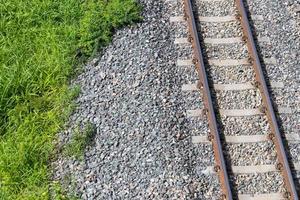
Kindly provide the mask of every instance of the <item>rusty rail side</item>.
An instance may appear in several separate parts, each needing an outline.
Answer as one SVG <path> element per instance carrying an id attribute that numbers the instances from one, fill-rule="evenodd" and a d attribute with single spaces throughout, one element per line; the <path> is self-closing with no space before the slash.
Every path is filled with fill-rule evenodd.
<path id="1" fill-rule="evenodd" d="M 263 110 L 267 116 L 272 131 L 269 135 L 269 137 L 274 143 L 277 153 L 279 163 L 277 165 L 281 172 L 283 176 L 285 187 L 287 191 L 284 196 L 289 199 L 297 200 L 299 199 L 297 193 L 294 181 L 292 175 L 283 143 L 281 135 L 274 110 L 271 100 L 270 96 L 264 76 L 259 58 L 249 23 L 249 22 L 245 7 L 243 0 L 235 0 L 239 14 L 237 17 L 241 22 L 243 30 L 244 35 L 244 39 L 247 45 L 250 56 L 250 63 L 253 63 L 253 68 L 254 66 L 256 80 L 258 84 L 257 85 L 261 92 L 264 107 Z"/>
<path id="2" fill-rule="evenodd" d="M 211 93 L 209 85 L 205 68 L 204 60 L 201 47 L 194 15 L 191 0 L 184 0 L 185 16 L 188 22 L 190 36 L 189 39 L 192 44 L 195 58 L 193 60 L 200 79 L 199 86 L 203 88 L 204 93 L 203 94 L 205 109 L 207 113 L 209 123 L 210 133 L 209 138 L 212 142 L 213 149 L 216 162 L 215 170 L 219 177 L 222 190 L 222 199 L 227 200 L 232 200 L 232 193 L 229 180 L 225 161 L 219 133 L 217 125 L 217 121 L 212 101 Z"/>

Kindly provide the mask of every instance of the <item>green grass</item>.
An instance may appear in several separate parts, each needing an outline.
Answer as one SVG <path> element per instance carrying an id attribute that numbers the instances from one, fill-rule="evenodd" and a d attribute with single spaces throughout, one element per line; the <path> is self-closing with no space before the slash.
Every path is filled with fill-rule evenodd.
<path id="1" fill-rule="evenodd" d="M 0 199 L 49 199 L 50 176 L 49 161 L 54 148 L 53 141 L 58 131 L 62 128 L 65 121 L 74 107 L 72 101 L 78 93 L 78 89 L 69 88 L 68 83 L 71 77 L 75 74 L 80 64 L 109 42 L 115 28 L 131 23 L 139 19 L 139 7 L 134 0 L 10 0 L 1 2 L 0 7 L 0 139 Z"/>
<path id="2" fill-rule="evenodd" d="M 82 128 L 84 129 L 80 130 L 80 127 L 76 127 L 73 134 L 72 133 L 72 137 L 70 141 L 66 146 L 64 150 L 64 153 L 68 156 L 73 157 L 78 160 L 82 160 L 84 155 L 84 151 L 87 146 L 91 143 L 95 133 L 95 126 L 89 122 Z"/>

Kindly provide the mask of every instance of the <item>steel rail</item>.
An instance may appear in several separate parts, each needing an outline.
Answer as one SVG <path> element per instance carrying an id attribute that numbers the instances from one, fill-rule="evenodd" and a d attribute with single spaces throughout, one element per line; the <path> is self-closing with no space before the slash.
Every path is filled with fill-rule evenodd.
<path id="1" fill-rule="evenodd" d="M 297 200 L 299 199 L 288 161 L 284 146 L 274 110 L 271 99 L 261 65 L 250 26 L 247 14 L 243 0 L 235 0 L 239 14 L 237 17 L 241 22 L 243 30 L 244 35 L 244 39 L 247 45 L 250 56 L 250 62 L 253 63 L 254 68 L 256 76 L 257 85 L 261 92 L 262 97 L 265 107 L 262 109 L 267 116 L 272 131 L 269 135 L 269 137 L 274 143 L 278 158 L 279 163 L 277 164 L 278 168 L 282 173 L 286 190 L 285 197 L 290 199 Z"/>
<path id="2" fill-rule="evenodd" d="M 191 0 L 184 0 L 185 16 L 187 19 L 189 27 L 190 35 L 189 39 L 192 44 L 194 52 L 195 57 L 193 60 L 200 80 L 199 85 L 203 88 L 204 92 L 203 94 L 205 109 L 206 109 L 209 123 L 210 132 L 209 138 L 212 142 L 213 150 L 216 163 L 215 170 L 219 177 L 222 190 L 222 199 L 231 200 L 233 199 L 232 194 L 231 188 L 227 171 L 225 159 L 224 158 L 222 146 L 220 138 L 220 134 L 218 129 L 217 122 L 212 100 L 211 93 L 207 77 L 202 50 L 196 24 Z"/>

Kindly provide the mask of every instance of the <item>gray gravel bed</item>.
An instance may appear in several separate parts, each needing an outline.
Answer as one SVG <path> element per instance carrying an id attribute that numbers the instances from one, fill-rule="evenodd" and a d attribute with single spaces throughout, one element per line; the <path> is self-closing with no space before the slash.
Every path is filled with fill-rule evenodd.
<path id="1" fill-rule="evenodd" d="M 203 173 L 202 170 L 204 170 L 209 166 L 213 166 L 215 161 L 214 160 L 212 145 L 210 144 L 196 144 L 193 149 L 198 154 L 202 156 L 200 157 L 195 157 L 195 162 L 199 162 L 199 163 L 197 166 L 198 167 L 197 171 L 199 174 Z M 202 169 L 200 170 L 198 170 L 198 169 Z M 200 163 L 201 162 L 201 165 Z"/>
<path id="2" fill-rule="evenodd" d="M 193 147 L 193 149 L 196 155 L 202 154 L 199 158 L 193 161 L 192 166 L 194 174 L 199 177 L 198 182 L 194 182 L 195 186 L 190 189 L 194 191 L 194 195 L 192 199 L 220 199 L 220 186 L 218 181 L 218 177 L 206 174 L 205 169 L 209 166 L 214 165 L 214 160 L 213 153 L 211 145 L 207 144 L 198 144 Z M 207 119 L 202 117 L 190 117 L 186 119 L 186 123 L 189 128 L 187 135 L 194 136 L 203 135 L 207 135 L 208 129 Z M 201 100 L 201 96 L 199 92 L 192 91 L 188 92 L 183 92 L 184 100 L 184 105 L 187 110 L 203 108 L 203 104 Z M 198 76 L 194 66 L 188 66 L 184 67 L 179 67 L 180 73 L 185 84 L 194 83 L 198 80 Z M 179 52 L 177 59 L 191 59 L 193 55 L 193 52 L 190 44 L 181 44 L 176 46 Z M 176 37 L 187 37 L 187 29 L 186 25 L 180 25 Z"/>
<path id="3" fill-rule="evenodd" d="M 134 26 L 117 31 L 111 45 L 104 49 L 102 54 L 86 66 L 83 72 L 74 83 L 81 85 L 82 91 L 77 101 L 78 106 L 67 124 L 67 129 L 60 134 L 60 145 L 64 145 L 69 139 L 78 124 L 82 126 L 88 121 L 95 125 L 97 131 L 93 142 L 85 151 L 84 161 L 80 162 L 60 155 L 53 165 L 53 179 L 61 181 L 69 192 L 77 194 L 81 199 L 218 199 L 220 190 L 218 178 L 207 174 L 206 167 L 214 164 L 214 160 L 211 145 L 207 144 L 195 145 L 191 143 L 191 135 L 206 135 L 208 131 L 206 119 L 200 118 L 187 118 L 185 114 L 187 109 L 193 106 L 194 96 L 186 98 L 181 89 L 182 84 L 194 83 L 198 78 L 193 67 L 176 67 L 176 60 L 180 57 L 192 58 L 184 46 L 174 46 L 174 37 L 185 34 L 183 30 L 176 31 L 174 25 L 169 22 L 169 17 L 183 15 L 182 1 L 140 0 L 143 5 L 144 22 Z M 271 70 L 267 67 L 268 76 L 283 80 L 289 85 L 287 101 L 292 105 L 299 106 L 293 92 L 299 88 L 299 67 L 298 50 L 299 44 L 299 30 L 295 31 L 296 23 L 291 21 L 284 2 L 274 2 L 270 0 L 255 0 L 255 9 L 250 8 L 252 13 L 263 13 L 270 23 L 254 25 L 259 35 L 271 37 L 273 46 L 261 47 L 263 52 L 269 52 L 267 56 L 272 55 L 279 59 L 279 65 Z M 266 173 L 264 174 L 240 175 L 235 176 L 234 181 L 237 189 L 242 193 L 271 192 L 277 192 L 282 184 L 281 176 L 277 173 Z M 222 118 L 225 128 L 224 133 L 231 135 L 235 134 L 240 135 L 265 134 L 269 128 L 263 116 L 238 118 Z M 199 12 L 203 16 L 221 16 L 235 14 L 235 9 L 230 2 L 216 2 L 212 3 L 202 2 Z M 296 116 L 282 115 L 285 131 L 299 133 L 299 112 Z M 245 98 L 245 104 L 251 107 L 256 106 L 259 98 L 247 98 L 248 94 L 229 94 L 221 98 L 221 102 L 232 101 L 236 98 Z M 232 146 L 233 162 L 247 162 L 240 158 L 240 150 Z M 251 150 L 260 151 L 267 148 L 262 154 L 269 151 L 269 146 L 260 148 L 246 147 L 242 150 L 249 155 Z M 291 153 L 293 157 L 299 155 L 299 147 L 291 145 Z M 262 158 L 256 162 L 267 161 Z M 239 105 L 240 108 L 246 105 Z"/>
<path id="4" fill-rule="evenodd" d="M 231 161 L 231 165 L 236 166 L 256 165 L 271 164 L 276 164 L 276 158 L 277 160 L 276 152 L 274 146 L 272 142 L 259 142 L 261 143 L 256 143 L 226 144 L 225 146 L 226 158 Z"/>
<path id="5" fill-rule="evenodd" d="M 221 120 L 223 125 L 223 127 L 222 132 L 226 135 L 246 135 L 267 134 L 270 130 L 267 120 L 266 116 L 258 116 L 238 117 L 228 117 L 222 116 Z M 235 127 L 239 127 L 238 129 Z"/>
<path id="6" fill-rule="evenodd" d="M 281 124 L 283 128 L 283 132 L 286 133 L 296 134 L 300 134 L 300 112 L 295 112 L 297 113 L 289 114 L 280 114 L 279 118 L 280 118 Z"/>
<path id="7" fill-rule="evenodd" d="M 185 91 L 182 96 L 183 98 L 183 104 L 185 108 L 190 110 L 195 109 L 202 109 L 204 106 L 202 100 L 202 96 L 199 91 Z"/>
<path id="8" fill-rule="evenodd" d="M 266 29 L 266 25 L 268 22 L 269 21 L 262 22 L 258 22 L 250 21 L 250 25 L 252 29 L 252 35 L 253 33 L 255 38 L 258 37 L 268 37 L 269 35 L 269 34 Z"/>
<path id="9" fill-rule="evenodd" d="M 173 1 L 165 2 L 169 4 L 168 7 L 169 5 L 168 15 L 170 15 L 170 17 L 178 16 L 182 16 L 184 15 L 183 2 L 184 1 L 178 0 L 174 0 L 176 1 L 171 0 Z"/>
<path id="10" fill-rule="evenodd" d="M 299 8 L 300 4 L 299 0 L 296 1 L 290 0 L 284 4 L 287 6 L 287 10 L 288 10 L 290 14 L 292 19 L 293 19 L 292 23 L 296 24 L 295 25 L 298 29 L 299 31 L 300 27 L 300 15 Z"/>
<path id="11" fill-rule="evenodd" d="M 69 139 L 78 124 L 82 126 L 87 122 L 92 123 L 96 128 L 94 140 L 85 150 L 83 161 L 79 162 L 63 155 L 58 155 L 58 159 L 53 163 L 53 179 L 62 182 L 66 190 L 82 199 L 195 199 L 195 197 L 211 199 L 212 192 L 220 191 L 217 177 L 200 175 L 198 170 L 213 162 L 213 155 L 209 148 L 202 146 L 196 146 L 191 143 L 190 128 L 185 115 L 186 109 L 181 86 L 186 83 L 184 76 L 194 76 L 194 73 L 183 75 L 180 67 L 176 67 L 177 53 L 174 43 L 175 33 L 173 26 L 169 21 L 170 16 L 182 15 L 181 8 L 172 2 L 141 0 L 144 19 L 142 23 L 116 31 L 112 43 L 95 59 L 85 66 L 81 75 L 72 84 L 79 84 L 82 90 L 77 100 L 78 106 L 72 115 L 67 125 L 67 130 L 61 132 L 59 146 L 63 146 Z M 199 119 L 204 123 L 206 119 Z"/>
<path id="12" fill-rule="evenodd" d="M 263 58 L 267 58 L 274 57 L 274 55 L 272 51 L 273 45 L 269 43 L 259 43 L 259 51 Z M 256 43 L 258 43 L 257 40 Z"/>
<path id="13" fill-rule="evenodd" d="M 248 51 L 246 45 L 243 43 L 237 43 L 233 44 L 205 44 L 205 51 L 207 55 L 208 58 L 213 59 L 240 59 L 247 58 L 248 56 Z"/>
<path id="14" fill-rule="evenodd" d="M 242 35 L 242 30 L 241 25 L 239 21 L 232 21 L 230 22 L 217 23 L 207 22 L 202 22 L 199 24 L 201 31 L 202 36 L 205 38 L 220 38 L 237 37 L 241 37 Z"/>
<path id="15" fill-rule="evenodd" d="M 264 15 L 265 17 L 266 12 L 265 12 L 268 8 L 269 4 L 265 3 L 261 4 L 259 1 L 255 0 L 256 1 L 246 1 L 247 3 L 245 4 L 247 8 L 248 11 L 253 13 L 253 12 L 257 14 Z"/>
<path id="16" fill-rule="evenodd" d="M 241 28 L 240 23 L 237 19 L 236 21 L 226 22 L 200 22 L 199 25 L 201 28 L 202 33 L 203 37 L 221 38 L 224 37 L 237 37 L 242 36 L 242 26 Z M 234 6 L 226 7 L 224 7 L 224 5 L 218 5 L 221 4 L 226 4 L 226 6 L 227 6 L 233 3 L 229 2 L 231 3 L 225 2 L 214 2 L 210 3 L 206 2 L 201 2 L 203 3 L 198 3 L 198 5 L 203 6 L 199 8 L 200 11 L 198 12 L 200 16 L 219 16 L 234 15 L 236 11 L 235 10 Z M 253 28 L 253 31 L 255 31 L 255 36 L 260 37 L 266 36 L 267 32 L 265 30 L 265 25 L 268 21 L 255 20 L 250 20 L 250 23 Z M 217 9 L 225 9 L 221 11 L 221 12 Z M 203 4 L 207 4 L 204 7 Z M 219 8 L 214 8 L 217 7 Z M 251 15 L 250 18 L 251 19 Z"/>
<path id="17" fill-rule="evenodd" d="M 191 165 L 193 170 L 193 174 L 195 174 L 195 180 L 191 185 L 190 183 L 191 190 L 194 195 L 190 197 L 192 198 L 190 199 L 215 199 L 215 200 L 219 199 L 220 193 L 221 192 L 219 183 L 215 180 L 219 178 L 215 175 L 210 174 L 207 170 L 207 166 L 211 166 L 214 165 L 214 159 L 213 155 L 212 146 L 209 144 L 198 144 L 193 147 L 193 149 L 194 155 L 198 155 L 200 157 L 193 157 L 190 164 Z"/>
<path id="18" fill-rule="evenodd" d="M 210 2 L 198 0 L 196 0 L 194 3 L 194 7 L 197 12 L 200 16 L 221 16 L 234 15 L 236 12 L 236 10 L 234 6 L 232 1 L 220 1 Z"/>
<path id="19" fill-rule="evenodd" d="M 176 53 L 176 59 L 192 59 L 193 55 L 193 50 L 191 44 L 177 44 L 175 45 Z"/>
<path id="20" fill-rule="evenodd" d="M 219 84 L 226 84 L 241 83 L 250 82 L 254 80 L 254 71 L 252 67 L 250 66 L 241 65 L 239 66 L 227 66 L 225 67 L 221 66 L 215 67 L 217 66 L 211 66 L 208 68 L 208 72 L 211 77 L 211 79 L 214 83 Z"/>
<path id="21" fill-rule="evenodd" d="M 173 24 L 175 32 L 175 37 L 178 38 L 184 37 L 188 37 L 188 26 L 186 21 L 184 22 L 174 22 Z"/>
<path id="22" fill-rule="evenodd" d="M 256 30 L 256 34 L 259 36 L 266 36 L 271 35 L 266 28 L 266 24 L 258 24 L 256 25 L 254 24 Z M 272 46 L 270 45 L 260 44 L 260 46 L 262 50 L 262 55 L 266 57 L 274 57 L 274 51 L 271 51 Z M 268 185 L 273 188 L 269 189 L 268 189 L 264 182 L 259 188 L 266 189 L 264 190 L 278 191 L 278 186 L 283 183 L 282 182 L 277 185 L 273 183 L 275 181 L 269 178 L 267 186 Z M 255 8 L 256 7 L 259 7 L 259 9 L 254 9 L 250 11 L 253 11 L 251 12 L 264 14 L 265 10 L 264 9 L 268 10 L 268 3 L 266 3 L 262 1 L 260 1 L 262 5 L 256 4 Z M 213 8 L 213 5 L 209 5 L 210 8 L 204 8 L 206 7 L 202 5 L 200 9 L 204 9 L 199 12 L 202 16 L 205 11 L 207 11 L 209 17 L 209 15 L 219 16 L 217 15 L 222 12 L 217 12 L 219 13 L 215 15 L 210 11 L 212 10 L 216 11 L 215 10 L 219 11 L 217 9 Z M 247 186 L 248 186 L 247 190 L 251 189 L 253 193 L 254 191 L 255 193 L 256 187 L 253 187 L 253 185 L 257 183 L 257 181 L 253 181 L 252 189 L 250 184 L 245 184 L 247 188 Z M 296 72 L 300 70 L 295 69 L 294 72 L 293 72 L 289 70 L 285 70 L 281 75 L 282 76 L 289 76 L 289 74 L 285 72 L 287 71 L 291 72 L 294 74 L 293 75 L 298 73 Z M 297 58 L 296 54 L 292 53 L 291 55 L 291 59 L 295 60 Z M 287 101 L 288 102 L 294 102 L 295 106 L 297 101 L 295 102 L 291 96 Z M 285 102 L 284 101 L 281 97 L 277 97 L 278 101 L 281 103 Z M 297 84 L 293 84 L 293 88 L 298 86 L 298 82 Z M 279 173 L 277 176 L 275 175 L 277 178 L 281 179 Z M 276 9 L 274 9 L 273 12 L 279 14 L 281 13 L 276 12 Z M 209 31 L 205 30 L 204 29 L 205 34 L 207 31 L 209 34 Z M 294 69 L 298 65 L 293 65 Z M 294 148 L 296 152 L 298 152 L 297 148 Z M 224 6 L 219 6 L 224 9 Z M 272 74 L 268 73 L 271 74 L 268 76 L 272 77 Z M 277 3 L 273 2 L 275 8 L 275 4 Z M 287 27 L 284 25 L 280 27 Z M 233 130 L 237 128 L 235 127 L 234 126 Z M 277 21 L 274 17 L 274 21 Z M 279 37 L 282 34 L 278 34 Z M 270 173 L 266 174 L 270 176 Z M 260 180 L 260 175 L 258 175 L 258 176 Z M 249 191 L 245 192 L 249 194 Z M 217 31 L 211 31 L 214 32 L 219 32 Z M 295 79 L 295 75 L 294 78 L 295 81 L 297 78 Z M 271 176 L 274 176 L 272 173 Z M 204 2 L 208 4 L 210 3 Z M 285 7 L 283 6 L 281 5 L 281 7 Z M 295 97 L 296 95 L 292 96 Z M 259 11 L 263 10 L 262 11 L 262 12 Z M 234 152 L 236 152 L 235 149 Z M 298 45 L 299 47 L 299 42 Z"/>
<path id="23" fill-rule="evenodd" d="M 242 194 L 247 194 L 251 193 L 255 194 L 260 193 L 272 193 L 281 192 L 283 188 L 283 182 L 281 174 L 278 172 L 268 172 L 270 173 L 249 174 L 245 174 L 235 175 L 233 178 L 233 182 L 235 187 L 241 195 Z"/>
<path id="24" fill-rule="evenodd" d="M 297 164 L 300 163 L 300 157 L 299 153 L 300 149 L 300 144 L 293 144 L 291 143 L 287 146 L 289 146 L 289 150 L 292 162 L 297 163 Z"/>
<path id="25" fill-rule="evenodd" d="M 184 84 L 192 84 L 196 83 L 199 79 L 199 78 L 196 71 L 194 66 L 184 66 L 182 67 L 178 67 L 178 70 L 183 83 Z"/>
<path id="26" fill-rule="evenodd" d="M 189 130 L 188 134 L 192 136 L 207 136 L 209 132 L 208 122 L 204 121 L 203 122 L 203 117 L 189 117 L 188 119 L 187 117 L 186 123 L 189 128 Z"/>
<path id="27" fill-rule="evenodd" d="M 213 180 L 219 178 L 215 175 L 216 176 L 205 175 L 207 174 L 203 173 L 197 176 L 197 180 L 193 181 L 189 186 L 189 190 L 195 195 L 191 196 L 190 195 L 190 199 L 213 200 L 219 200 L 220 198 L 221 193 L 220 192 L 220 185 Z M 185 199 L 183 198 L 178 198 L 181 199 Z M 193 192 L 196 191 L 198 192 Z"/>
<path id="28" fill-rule="evenodd" d="M 282 72 L 282 76 L 289 82 L 290 87 L 299 88 L 299 82 L 297 78 L 300 74 L 299 69 L 299 59 L 297 59 L 299 56 L 300 32 L 296 25 L 295 19 L 290 11 L 289 13 L 290 5 L 295 3 L 294 1 L 290 2 L 276 2 L 269 0 L 265 1 L 259 0 L 253 1 L 248 1 L 250 9 L 256 12 L 262 12 L 268 21 L 269 22 L 264 25 L 264 29 L 267 35 L 271 38 L 272 44 L 271 48 L 268 51 L 274 55 L 278 60 L 277 70 Z M 270 76 L 273 74 L 273 71 L 267 71 Z"/>
<path id="29" fill-rule="evenodd" d="M 271 93 L 272 97 L 275 97 L 272 99 L 275 104 L 275 105 L 283 107 L 290 107 L 295 110 L 298 108 L 300 108 L 299 103 L 300 95 L 300 91 L 289 91 L 291 92 L 284 90 L 286 89 L 274 89 Z"/>
<path id="30" fill-rule="evenodd" d="M 217 91 L 215 92 L 218 106 L 220 109 L 250 109 L 259 108 L 262 102 L 261 101 L 261 97 L 259 91 L 260 90 L 252 89 L 251 90 L 235 91 Z"/>
<path id="31" fill-rule="evenodd" d="M 265 34 L 269 36 L 271 40 L 272 46 L 267 51 L 262 50 L 263 53 L 268 51 L 277 59 L 278 63 L 276 66 L 272 66 L 272 68 L 267 67 L 267 73 L 269 77 L 275 77 L 283 81 L 286 86 L 285 90 L 289 93 L 283 102 L 283 100 L 279 100 L 280 103 L 286 102 L 291 105 L 293 105 L 293 109 L 299 110 L 300 107 L 299 102 L 299 98 L 296 97 L 295 91 L 299 91 L 300 85 L 299 76 L 300 78 L 300 61 L 299 57 L 300 35 L 300 31 L 295 14 L 292 10 L 293 5 L 298 4 L 299 6 L 299 1 L 288 0 L 286 1 L 258 0 L 248 1 L 249 5 L 250 11 L 263 14 L 264 18 L 268 20 L 268 23 L 265 23 Z M 300 133 L 299 121 L 300 117 L 299 111 L 294 111 L 294 114 L 280 114 L 280 118 L 283 124 L 284 133 Z M 295 148 L 291 154 L 300 155 L 300 149 Z M 275 94 L 275 99 L 279 99 L 282 94 Z M 297 182 L 300 182 L 299 176 L 298 178 Z M 261 46 L 262 49 L 266 47 Z"/>
<path id="32" fill-rule="evenodd" d="M 293 171 L 293 177 L 295 177 L 296 181 L 295 179 L 295 184 L 296 182 L 299 186 L 300 182 L 300 171 Z"/>
<path id="33" fill-rule="evenodd" d="M 288 74 L 286 73 L 286 69 L 280 68 L 279 69 L 277 65 L 269 64 L 271 65 L 264 65 L 264 69 L 265 69 L 267 73 L 266 74 L 269 79 L 273 79 L 274 80 L 286 82 L 287 78 L 288 78 Z"/>

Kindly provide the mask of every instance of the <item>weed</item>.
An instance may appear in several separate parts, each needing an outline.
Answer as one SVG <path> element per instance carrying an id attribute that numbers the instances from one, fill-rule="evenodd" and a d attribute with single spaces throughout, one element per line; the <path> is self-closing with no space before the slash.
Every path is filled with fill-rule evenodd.
<path id="1" fill-rule="evenodd" d="M 51 198 L 55 200 L 79 200 L 78 194 L 77 196 L 75 193 L 76 185 L 74 181 L 74 177 L 70 174 L 69 174 L 64 178 L 65 180 L 63 181 L 63 185 L 58 181 L 52 181 L 52 183 L 50 185 L 51 194 Z"/>
<path id="2" fill-rule="evenodd" d="M 80 130 L 80 128 L 78 125 L 75 129 L 70 142 L 66 146 L 64 150 L 65 154 L 68 156 L 74 157 L 79 160 L 82 160 L 84 155 L 84 152 L 85 148 L 92 142 L 96 129 L 95 131 L 95 126 L 89 122 L 88 122 L 83 129 L 84 130 Z"/>

